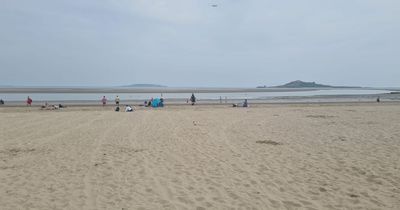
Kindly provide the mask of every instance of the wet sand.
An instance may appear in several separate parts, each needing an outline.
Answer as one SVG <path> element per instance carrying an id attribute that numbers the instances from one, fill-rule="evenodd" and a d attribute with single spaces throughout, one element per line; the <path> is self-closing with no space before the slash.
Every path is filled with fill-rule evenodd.
<path id="1" fill-rule="evenodd" d="M 400 103 L 336 103 L 332 104 L 304 104 L 256 105 L 249 108 L 234 108 L 219 105 L 189 106 L 172 106 L 161 109 L 142 108 L 132 113 L 114 113 L 111 107 L 70 107 L 64 110 L 42 111 L 35 107 L 0 107 L 0 203 L 1 209 L 232 209 L 400 209 Z"/>

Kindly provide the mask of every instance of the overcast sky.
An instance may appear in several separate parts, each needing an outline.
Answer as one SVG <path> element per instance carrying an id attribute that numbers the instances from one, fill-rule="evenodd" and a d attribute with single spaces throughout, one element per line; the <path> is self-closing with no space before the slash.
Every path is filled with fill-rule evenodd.
<path id="1" fill-rule="evenodd" d="M 276 85 L 299 79 L 332 85 L 389 86 L 400 86 L 400 0 L 205 0 L 86 0 L 82 1 L 62 0 L 0 0 L 0 85 L 81 85 L 98 86 L 123 85 L 137 83 L 150 83 L 174 86 L 253 87 L 259 85 Z"/>

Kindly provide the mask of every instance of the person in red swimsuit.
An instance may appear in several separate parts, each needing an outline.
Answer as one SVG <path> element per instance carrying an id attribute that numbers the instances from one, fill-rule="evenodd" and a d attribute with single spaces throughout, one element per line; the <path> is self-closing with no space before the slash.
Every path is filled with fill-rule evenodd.
<path id="1" fill-rule="evenodd" d="M 31 106 L 31 105 L 33 101 L 28 95 L 28 97 L 26 102 L 27 104 L 27 106 Z"/>

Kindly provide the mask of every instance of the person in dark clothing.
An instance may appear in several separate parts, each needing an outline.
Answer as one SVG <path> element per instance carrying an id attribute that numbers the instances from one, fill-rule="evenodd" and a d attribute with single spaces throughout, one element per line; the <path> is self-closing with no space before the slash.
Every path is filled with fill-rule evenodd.
<path id="1" fill-rule="evenodd" d="M 161 98 L 160 99 L 159 107 L 164 107 L 164 100 L 165 99 Z"/>
<path id="2" fill-rule="evenodd" d="M 0 105 L 4 105 L 5 103 L 1 98 L 0 101 Z"/>
<path id="3" fill-rule="evenodd" d="M 195 98 L 194 93 L 192 93 L 192 95 L 190 99 L 190 100 L 193 106 L 196 102 L 196 96 Z"/>
<path id="4" fill-rule="evenodd" d="M 248 107 L 248 102 L 246 98 L 243 104 L 243 107 Z"/>

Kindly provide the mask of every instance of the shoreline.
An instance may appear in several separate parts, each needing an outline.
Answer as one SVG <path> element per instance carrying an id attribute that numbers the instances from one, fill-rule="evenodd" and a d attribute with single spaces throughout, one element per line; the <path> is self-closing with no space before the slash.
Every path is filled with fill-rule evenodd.
<path id="1" fill-rule="evenodd" d="M 383 103 L 387 103 L 389 102 L 396 103 L 400 102 L 400 94 L 368 94 L 364 95 L 331 95 L 309 96 L 285 96 L 256 99 L 248 99 L 250 104 L 304 104 L 311 103 L 309 104 L 332 103 L 376 103 L 376 98 L 379 97 Z M 47 102 L 50 104 L 63 104 L 71 106 L 101 106 L 100 100 L 34 100 L 32 107 L 33 106 L 40 106 Z M 222 98 L 222 100 L 218 99 L 198 99 L 197 105 L 229 105 L 235 103 L 241 103 L 245 99 L 238 99 Z M 165 98 L 165 106 L 188 105 L 186 99 L 170 98 L 172 99 Z M 0 107 L 22 107 L 26 106 L 25 101 L 5 101 L 6 103 Z M 135 106 L 143 104 L 144 100 L 137 99 L 121 100 L 121 105 L 135 105 Z M 107 106 L 115 106 L 114 101 L 109 99 Z"/>
<path id="2" fill-rule="evenodd" d="M 130 105 L 134 106 L 137 111 L 150 110 L 172 110 L 179 109 L 186 110 L 190 109 L 203 108 L 207 109 L 212 108 L 224 109 L 228 109 L 232 108 L 242 110 L 246 110 L 254 108 L 258 109 L 269 108 L 296 107 L 320 107 L 343 106 L 357 106 L 361 107 L 366 106 L 400 106 L 400 101 L 388 101 L 379 103 L 371 101 L 338 101 L 334 102 L 270 102 L 250 103 L 250 106 L 248 108 L 238 107 L 232 107 L 232 103 L 199 103 L 193 106 L 189 104 L 183 103 L 168 104 L 164 107 L 152 108 L 154 107 L 146 107 L 140 104 L 136 104 L 120 103 L 120 108 L 126 105 Z M 104 106 L 100 104 L 66 104 L 65 103 L 66 107 L 58 110 L 42 110 L 40 105 L 34 105 L 30 106 L 22 105 L 6 105 L 0 106 L 0 112 L 17 111 L 25 110 L 26 111 L 77 111 L 81 110 L 86 111 L 90 110 L 99 111 L 113 111 L 116 106 L 115 104 L 108 104 Z"/>

